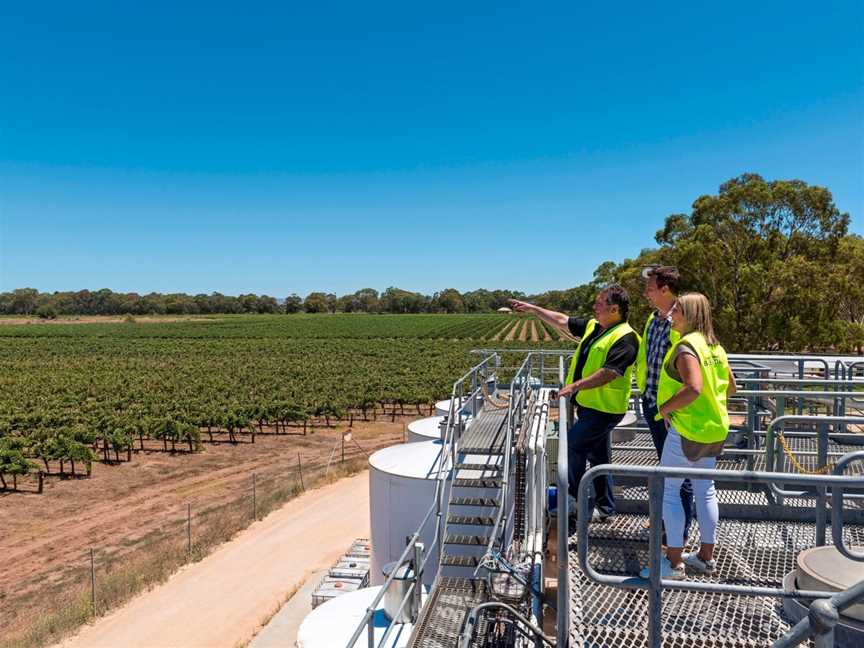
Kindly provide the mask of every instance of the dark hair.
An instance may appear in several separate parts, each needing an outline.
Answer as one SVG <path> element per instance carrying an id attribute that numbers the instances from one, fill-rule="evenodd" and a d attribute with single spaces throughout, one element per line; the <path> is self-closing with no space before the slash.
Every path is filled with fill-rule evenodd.
<path id="1" fill-rule="evenodd" d="M 602 290 L 602 293 L 605 297 L 606 304 L 610 306 L 614 305 L 618 306 L 623 322 L 628 319 L 630 303 L 630 298 L 625 288 L 619 284 L 615 283 L 609 285 Z"/>
<path id="2" fill-rule="evenodd" d="M 680 281 L 680 275 L 678 270 L 673 266 L 661 266 L 650 269 L 646 276 L 655 278 L 658 289 L 665 286 L 669 288 L 670 292 L 677 295 Z"/>

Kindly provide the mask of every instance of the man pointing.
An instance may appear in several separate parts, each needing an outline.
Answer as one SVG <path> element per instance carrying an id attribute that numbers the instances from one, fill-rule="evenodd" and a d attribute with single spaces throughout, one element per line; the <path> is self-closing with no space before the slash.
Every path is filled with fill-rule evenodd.
<path id="1" fill-rule="evenodd" d="M 518 300 L 509 301 L 516 311 L 533 313 L 542 320 L 581 339 L 573 356 L 560 396 L 572 396 L 575 403 L 577 418 L 568 431 L 569 493 L 577 498 L 579 482 L 586 471 L 586 462 L 594 466 L 611 462 L 611 432 L 621 421 L 628 408 L 633 370 L 639 346 L 639 337 L 627 322 L 630 302 L 626 289 L 614 283 L 600 291 L 596 297 L 593 307 L 595 318 L 587 319 L 573 317 Z M 593 521 L 603 521 L 615 512 L 615 507 L 611 476 L 601 476 L 594 480 L 594 504 Z"/>

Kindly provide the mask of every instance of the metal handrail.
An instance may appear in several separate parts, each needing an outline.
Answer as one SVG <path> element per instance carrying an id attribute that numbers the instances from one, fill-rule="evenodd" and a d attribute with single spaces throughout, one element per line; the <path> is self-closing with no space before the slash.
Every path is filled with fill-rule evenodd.
<path id="1" fill-rule="evenodd" d="M 769 484 L 779 481 L 813 487 L 832 488 L 832 495 L 846 487 L 861 487 L 861 478 L 836 475 L 803 475 L 750 471 L 733 471 L 701 468 L 649 467 L 607 464 L 594 467 L 587 471 L 580 482 L 578 493 L 578 554 L 580 567 L 587 577 L 596 582 L 606 585 L 631 589 L 647 589 L 649 596 L 649 645 L 653 648 L 661 647 L 661 595 L 663 589 L 755 596 L 767 596 L 789 598 L 830 599 L 834 593 L 809 590 L 785 589 L 693 581 L 679 581 L 660 578 L 663 483 L 666 477 L 734 481 L 750 484 Z M 590 518 L 588 490 L 593 480 L 603 475 L 616 475 L 647 478 L 649 485 L 649 515 L 651 523 L 649 541 L 650 575 L 648 579 L 599 573 L 589 564 L 588 546 L 589 542 L 588 525 Z M 834 512 L 840 523 L 832 525 L 832 536 L 836 546 L 843 546 L 842 531 L 842 507 Z M 864 451 L 848 454 L 842 461 L 844 467 L 849 461 L 864 459 Z"/>
<path id="2" fill-rule="evenodd" d="M 808 638 L 813 638 L 815 648 L 834 648 L 834 628 L 839 620 L 839 613 L 854 604 L 864 600 L 864 580 L 850 588 L 837 593 L 827 599 L 817 600 L 810 604 L 807 616 L 802 619 L 785 634 L 772 644 L 771 648 L 792 648 Z"/>
<path id="3" fill-rule="evenodd" d="M 568 432 L 570 421 L 569 400 L 565 397 L 559 397 L 559 423 L 557 469 L 557 559 L 558 564 L 557 585 L 557 616 L 556 639 L 558 648 L 566 648 L 569 642 L 569 596 L 568 544 L 569 532 L 569 477 L 568 454 Z M 562 356 L 559 360 L 559 382 L 563 387 L 565 379 L 564 359 Z"/>
<path id="4" fill-rule="evenodd" d="M 426 555 L 421 565 L 415 565 L 414 582 L 408 589 L 399 606 L 400 611 L 404 608 L 411 596 L 416 596 L 415 590 L 422 582 L 422 574 L 428 561 L 436 548 L 440 564 L 441 505 L 444 491 L 444 484 L 452 469 L 452 448 L 458 440 L 456 432 L 462 428 L 462 413 L 481 392 L 481 388 L 472 391 L 468 400 L 464 400 L 464 383 L 473 379 L 475 384 L 478 373 L 483 369 L 488 369 L 488 364 L 498 356 L 493 354 L 485 358 L 455 382 L 452 390 L 447 425 L 444 431 L 441 456 L 438 462 L 435 493 L 432 504 L 417 529 L 407 542 L 405 548 L 397 561 L 397 567 L 406 563 L 410 552 L 415 551 L 423 531 L 434 513 L 436 517 L 436 529 L 435 538 L 426 551 Z M 398 569 L 393 569 L 386 578 L 380 590 L 369 605 L 363 617 L 345 647 L 354 648 L 365 627 L 368 635 L 368 648 L 375 648 L 373 619 L 377 608 L 397 574 Z M 395 624 L 391 623 L 384 635 L 387 636 Z"/>
<path id="5" fill-rule="evenodd" d="M 767 361 L 794 362 L 798 362 L 798 376 L 803 378 L 806 362 L 820 363 L 826 377 L 830 376 L 830 370 L 828 361 L 825 357 L 815 356 L 791 355 L 744 354 L 729 354 L 729 360 Z M 768 367 L 770 371 L 773 368 Z"/>
<path id="6" fill-rule="evenodd" d="M 525 400 L 530 389 L 530 368 L 533 355 L 529 354 L 511 381 L 511 389 L 506 424 L 507 430 L 504 447 L 504 462 L 502 470 L 501 498 L 495 521 L 492 527 L 484 558 L 479 562 L 475 575 L 483 565 L 486 558 L 492 555 L 500 531 L 502 544 L 507 522 L 504 512 L 508 500 L 509 478 L 513 439 L 513 435 L 516 425 L 521 424 L 521 420 L 517 423 L 517 416 L 526 405 Z M 513 387 L 518 384 L 518 391 L 514 392 Z M 499 529 L 503 522 L 503 527 Z"/>
<path id="7" fill-rule="evenodd" d="M 838 515 L 832 515 L 832 536 L 836 547 L 840 553 L 851 560 L 860 561 L 864 561 L 864 552 L 857 552 L 852 549 L 847 547 L 842 537 L 842 518 Z M 847 454 L 836 463 L 833 472 L 836 475 L 843 475 L 846 467 L 850 463 L 854 461 L 864 461 L 864 451 L 860 451 Z M 838 511 L 842 511 L 843 505 L 843 494 L 841 490 L 832 490 L 832 510 Z"/>
<path id="8" fill-rule="evenodd" d="M 744 377 L 735 379 L 740 383 L 778 384 L 799 385 L 828 386 L 837 385 L 841 386 L 846 385 L 864 385 L 864 378 L 831 378 L 827 379 L 821 378 L 781 378 Z"/>
<path id="9" fill-rule="evenodd" d="M 849 424 L 864 425 L 864 417 L 828 416 L 798 415 L 785 415 L 776 418 L 771 421 L 766 431 L 765 455 L 767 472 L 775 472 L 776 463 L 775 459 L 779 456 L 779 448 L 775 442 L 777 437 L 776 428 L 781 427 L 788 423 L 793 422 L 817 423 L 818 427 L 815 432 L 805 431 L 795 431 L 794 435 L 798 437 L 817 438 L 817 450 L 816 455 L 822 465 L 827 465 L 828 453 L 828 424 L 843 426 Z M 821 519 L 823 532 L 819 535 L 817 527 L 817 535 L 824 536 L 825 496 L 824 489 L 817 489 L 816 500 L 817 525 Z M 774 494 L 780 497 L 804 497 L 810 495 L 805 491 L 788 491 L 776 483 L 772 483 L 767 486 Z M 842 496 L 848 499 L 864 499 L 864 495 L 848 493 Z M 840 455 L 844 457 L 849 455 Z"/>

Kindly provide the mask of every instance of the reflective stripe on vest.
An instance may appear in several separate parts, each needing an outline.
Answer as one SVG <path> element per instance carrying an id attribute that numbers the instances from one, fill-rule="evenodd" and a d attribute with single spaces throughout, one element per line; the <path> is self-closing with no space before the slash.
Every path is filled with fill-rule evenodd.
<path id="1" fill-rule="evenodd" d="M 654 313 L 651 313 L 643 330 L 643 335 L 641 339 L 637 356 L 636 369 L 636 380 L 639 391 L 644 394 L 647 386 L 647 348 L 648 332 L 650 325 L 654 318 Z M 680 334 L 670 327 L 669 332 L 669 339 L 672 346 L 680 340 Z"/>
<path id="2" fill-rule="evenodd" d="M 661 407 L 681 389 L 683 383 L 672 378 L 668 372 L 668 364 L 679 344 L 686 343 L 697 353 L 702 379 L 702 389 L 700 394 L 692 403 L 671 413 L 671 419 L 675 428 L 682 437 L 701 443 L 715 443 L 726 439 L 729 431 L 729 418 L 727 408 L 727 392 L 730 368 L 725 350 L 719 345 L 710 346 L 701 333 L 693 332 L 686 335 L 670 348 L 665 357 L 659 383 L 657 402 Z M 657 420 L 662 418 L 658 413 Z"/>
<path id="3" fill-rule="evenodd" d="M 579 405 L 607 413 L 622 414 L 627 411 L 632 381 L 633 365 L 630 365 L 623 375 L 599 387 L 578 391 L 575 399 Z M 608 352 L 617 341 L 634 331 L 627 322 L 622 322 L 601 333 L 592 343 L 580 378 L 589 376 L 601 368 L 605 363 Z M 596 319 L 590 319 L 571 361 L 565 382 L 567 386 L 576 380 L 575 373 L 583 342 L 591 335 L 598 323 Z"/>

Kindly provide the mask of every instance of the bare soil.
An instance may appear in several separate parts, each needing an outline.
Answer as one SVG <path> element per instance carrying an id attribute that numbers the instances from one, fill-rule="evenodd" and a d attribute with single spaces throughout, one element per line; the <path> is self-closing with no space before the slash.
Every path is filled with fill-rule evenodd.
<path id="1" fill-rule="evenodd" d="M 509 330 L 504 338 L 504 341 L 511 341 L 513 340 L 518 329 L 521 324 L 521 320 L 517 319 Z"/>
<path id="2" fill-rule="evenodd" d="M 244 531 L 206 558 L 175 573 L 168 582 L 137 597 L 121 608 L 83 628 L 78 635 L 61 643 L 62 648 L 148 648 L 167 646 L 230 648 L 247 643 L 261 624 L 285 599 L 285 594 L 297 589 L 312 574 L 330 566 L 356 537 L 369 537 L 369 493 L 368 470 L 360 474 L 303 494 Z M 274 645 L 293 645 L 283 638 Z"/>
<path id="3" fill-rule="evenodd" d="M 4 569 L 0 571 L 0 628 L 11 632 L 21 623 L 45 610 L 67 591 L 89 584 L 89 550 L 94 547 L 99 562 L 125 555 L 180 529 L 184 535 L 187 505 L 191 504 L 194 528 L 196 514 L 210 508 L 251 495 L 252 473 L 256 473 L 258 498 L 275 489 L 278 476 L 296 475 L 299 452 L 305 469 L 325 463 L 335 447 L 335 462 L 341 459 L 341 434 L 348 429 L 347 422 L 329 427 L 311 428 L 307 436 L 256 435 L 256 442 L 208 444 L 198 454 L 145 451 L 134 454 L 132 461 L 113 466 L 95 462 L 90 479 L 46 479 L 44 494 L 0 492 L 0 554 L 4 559 Z M 403 426 L 415 416 L 380 419 L 376 422 L 355 422 L 352 429 L 354 441 L 368 451 L 403 440 Z M 353 456 L 364 454 L 351 442 L 345 449 Z"/>

